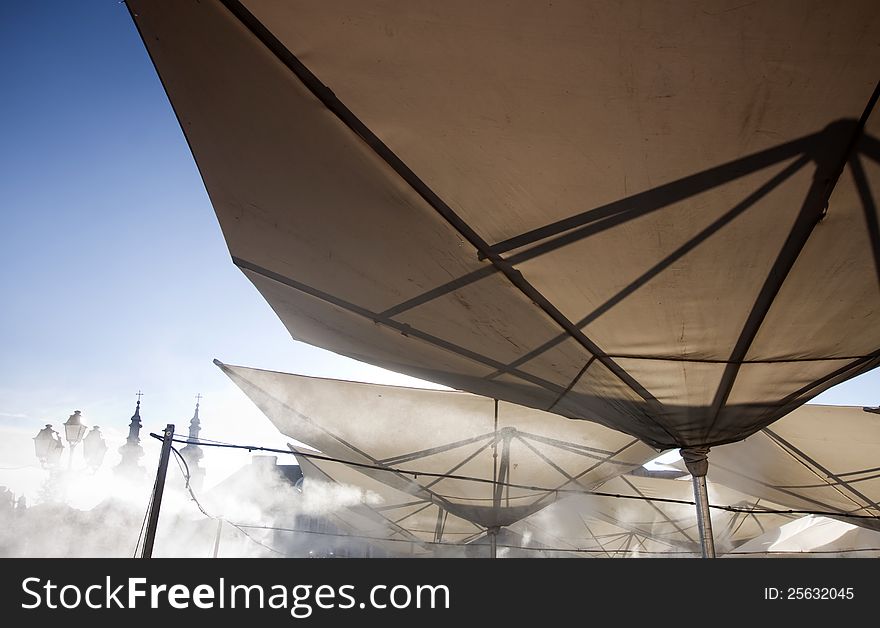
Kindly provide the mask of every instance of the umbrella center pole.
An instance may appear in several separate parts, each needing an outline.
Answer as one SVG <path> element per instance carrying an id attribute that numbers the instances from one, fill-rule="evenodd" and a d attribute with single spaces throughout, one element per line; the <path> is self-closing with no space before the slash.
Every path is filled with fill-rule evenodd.
<path id="1" fill-rule="evenodd" d="M 702 556 L 704 558 L 716 558 L 707 488 L 706 477 L 708 470 L 708 447 L 692 447 L 690 448 L 682 448 L 680 452 L 692 477 Z"/>
<path id="2" fill-rule="evenodd" d="M 497 559 L 497 535 L 500 528 L 496 526 L 487 529 L 488 534 L 490 542 L 490 558 Z"/>

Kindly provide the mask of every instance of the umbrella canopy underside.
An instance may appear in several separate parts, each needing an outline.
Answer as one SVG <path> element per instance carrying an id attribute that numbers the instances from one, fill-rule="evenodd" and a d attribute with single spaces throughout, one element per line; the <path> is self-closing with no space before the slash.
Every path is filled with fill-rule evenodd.
<path id="1" fill-rule="evenodd" d="M 571 421 L 557 415 L 460 392 L 426 390 L 350 382 L 286 374 L 217 363 L 284 434 L 320 451 L 326 457 L 357 465 L 356 471 L 414 499 L 425 501 L 482 529 L 510 525 L 572 492 L 592 489 L 613 477 L 628 472 L 656 456 L 656 452 L 633 437 L 591 422 Z"/>
<path id="2" fill-rule="evenodd" d="M 505 4 L 412 0 L 405 7 L 377 0 L 328 2 L 131 0 L 127 3 L 192 149 L 233 258 L 295 338 L 364 361 L 470 392 L 613 427 L 659 448 L 720 444 L 746 438 L 824 390 L 880 364 L 880 232 L 875 190 L 880 172 L 880 123 L 873 114 L 880 63 L 880 14 L 874 1 L 586 3 L 572 0 L 541 4 L 520 0 Z"/>

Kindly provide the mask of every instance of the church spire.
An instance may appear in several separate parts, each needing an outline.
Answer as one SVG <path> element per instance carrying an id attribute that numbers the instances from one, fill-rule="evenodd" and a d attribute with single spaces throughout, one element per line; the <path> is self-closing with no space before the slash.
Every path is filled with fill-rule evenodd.
<path id="1" fill-rule="evenodd" d="M 197 441 L 200 430 L 199 409 L 199 402 L 202 397 L 201 394 L 196 394 L 196 404 L 194 414 L 190 422 L 188 439 L 191 441 Z"/>
<path id="2" fill-rule="evenodd" d="M 203 482 L 205 473 L 199 464 L 204 454 L 202 448 L 198 445 L 199 433 L 201 429 L 199 414 L 200 401 L 203 396 L 197 393 L 194 413 L 189 425 L 189 430 L 187 444 L 180 451 L 181 456 L 185 459 L 190 473 L 190 485 L 196 493 L 201 489 Z"/>
<path id="3" fill-rule="evenodd" d="M 140 399 L 143 395 L 141 391 L 138 391 L 137 398 L 136 407 L 129 426 L 129 434 L 126 443 L 136 445 L 140 443 L 139 432 L 142 426 L 140 414 Z"/>
<path id="4" fill-rule="evenodd" d="M 139 433 L 142 426 L 140 414 L 140 401 L 143 394 L 139 389 L 137 396 L 137 400 L 134 413 L 131 418 L 129 426 L 129 434 L 124 445 L 118 450 L 122 457 L 120 462 L 115 469 L 118 473 L 133 479 L 141 479 L 145 476 L 145 471 L 139 464 L 139 460 L 144 454 L 140 441 Z"/>

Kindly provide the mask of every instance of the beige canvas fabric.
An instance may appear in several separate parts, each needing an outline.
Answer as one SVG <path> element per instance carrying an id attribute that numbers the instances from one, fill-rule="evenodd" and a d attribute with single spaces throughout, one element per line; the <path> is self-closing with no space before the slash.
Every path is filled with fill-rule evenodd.
<path id="1" fill-rule="evenodd" d="M 616 428 L 659 448 L 719 444 L 743 439 L 838 382 L 880 363 L 880 233 L 876 199 L 880 154 L 877 114 L 871 116 L 880 66 L 880 12 L 872 0 L 771 2 L 513 2 L 509 3 L 340 1 L 328 2 L 131 0 L 128 4 L 194 154 L 234 261 L 255 285 L 295 338 L 351 357 L 474 393 Z"/>
<path id="2" fill-rule="evenodd" d="M 835 558 L 846 557 L 875 558 L 880 557 L 880 532 L 865 529 L 840 521 L 823 517 L 806 516 L 743 544 L 727 555 L 727 557 L 818 557 Z"/>
<path id="3" fill-rule="evenodd" d="M 843 522 L 880 530 L 880 465 L 877 454 L 880 449 L 880 415 L 855 407 L 830 406 L 807 404 L 768 427 L 741 442 L 715 448 L 710 452 L 709 479 L 765 499 L 796 509 L 871 517 L 866 519 L 842 517 Z"/>
<path id="4" fill-rule="evenodd" d="M 482 528 L 508 525 L 554 502 L 568 490 L 589 490 L 618 475 L 634 469 L 655 456 L 656 452 L 635 438 L 591 422 L 571 421 L 560 416 L 460 392 L 426 390 L 323 379 L 220 364 L 224 372 L 245 392 L 283 434 L 308 445 L 337 460 L 364 465 L 356 470 L 401 492 L 437 506 Z"/>
<path id="5" fill-rule="evenodd" d="M 624 475 L 609 480 L 598 489 L 603 495 L 581 495 L 569 497 L 514 526 L 518 530 L 528 525 L 537 531 L 553 532 L 559 539 L 572 546 L 589 545 L 603 538 L 617 540 L 618 546 L 606 546 L 609 552 L 621 549 L 620 542 L 629 541 L 628 550 L 636 555 L 655 556 L 700 555 L 700 538 L 694 506 L 690 503 L 670 503 L 662 500 L 668 499 L 691 502 L 694 498 L 690 477 L 667 479 Z M 710 509 L 715 547 L 718 555 L 726 554 L 743 543 L 765 534 L 794 519 L 795 515 L 760 514 L 747 512 L 761 509 L 782 510 L 778 504 L 750 496 L 715 483 L 708 483 L 709 500 L 712 505 L 736 507 L 746 512 L 734 512 L 714 508 Z M 607 531 L 599 522 L 613 526 Z"/>

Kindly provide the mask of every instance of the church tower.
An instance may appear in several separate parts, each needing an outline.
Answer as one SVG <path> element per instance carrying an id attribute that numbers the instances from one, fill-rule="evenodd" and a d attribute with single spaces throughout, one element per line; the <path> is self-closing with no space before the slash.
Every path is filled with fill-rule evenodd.
<path id="1" fill-rule="evenodd" d="M 204 481 L 205 472 L 200 465 L 200 461 L 204 455 L 202 449 L 198 444 L 198 438 L 200 430 L 199 407 L 199 403 L 201 396 L 200 394 L 196 396 L 197 402 L 195 408 L 194 414 L 190 422 L 187 443 L 179 452 L 186 462 L 190 473 L 190 485 L 195 494 L 198 496 Z"/>
<path id="2" fill-rule="evenodd" d="M 139 390 L 135 411 L 131 419 L 129 427 L 129 434 L 124 445 L 118 450 L 122 457 L 120 463 L 115 467 L 115 471 L 119 474 L 129 479 L 136 480 L 141 480 L 145 478 L 145 470 L 140 465 L 140 458 L 144 456 L 144 451 L 140 443 L 139 433 L 142 426 L 140 414 L 140 398 L 142 394 Z"/>

